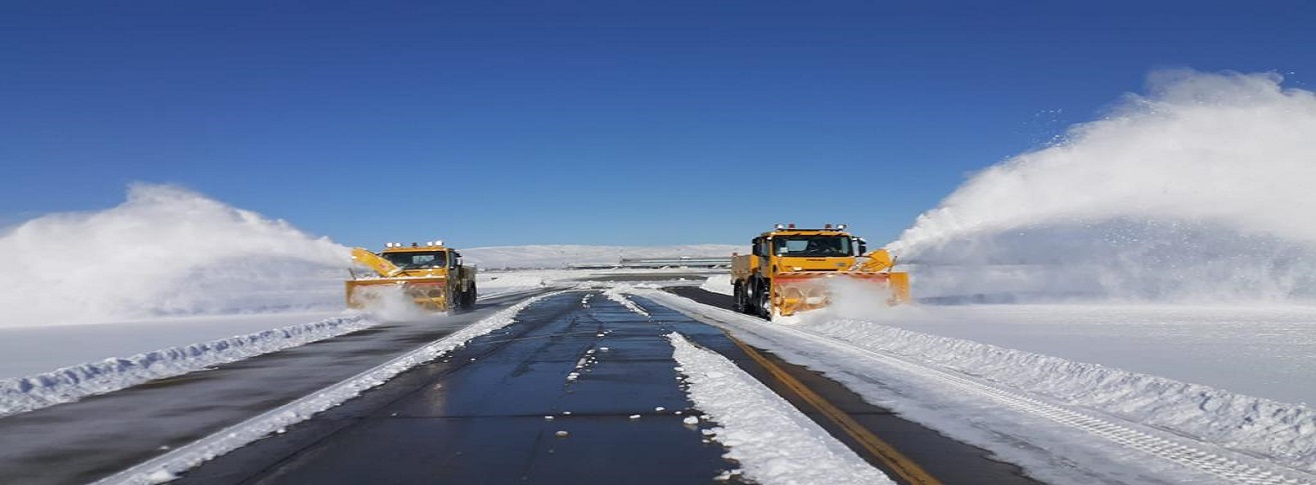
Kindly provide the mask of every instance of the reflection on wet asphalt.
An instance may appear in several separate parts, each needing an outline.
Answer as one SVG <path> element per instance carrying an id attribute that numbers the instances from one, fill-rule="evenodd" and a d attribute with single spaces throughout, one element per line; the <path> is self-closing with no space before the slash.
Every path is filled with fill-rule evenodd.
<path id="1" fill-rule="evenodd" d="M 705 440 L 699 426 L 681 422 L 694 412 L 677 379 L 671 346 L 663 335 L 674 331 L 726 341 L 716 329 L 685 319 L 650 319 L 592 292 L 586 304 L 584 292 L 554 296 L 525 309 L 511 327 L 474 340 L 445 359 L 402 375 L 385 386 L 274 437 L 221 457 L 183 476 L 182 483 L 693 483 L 706 483 L 735 464 L 722 459 L 722 446 Z"/>
<path id="2" fill-rule="evenodd" d="M 0 419 L 0 483 L 43 484 L 83 483 L 95 480 L 347 378 L 428 342 L 442 337 L 520 299 L 505 298 L 482 301 L 475 311 L 419 321 L 388 323 L 370 329 L 181 376 L 154 381 L 123 390 Z"/>

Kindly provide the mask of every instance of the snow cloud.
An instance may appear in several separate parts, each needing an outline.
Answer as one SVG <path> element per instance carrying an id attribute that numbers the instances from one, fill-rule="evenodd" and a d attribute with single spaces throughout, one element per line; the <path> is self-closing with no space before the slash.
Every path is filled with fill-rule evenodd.
<path id="1" fill-rule="evenodd" d="M 224 313 L 341 306 L 341 284 L 350 261 L 349 250 L 325 238 L 313 238 L 281 220 L 271 220 L 253 212 L 234 208 L 186 189 L 162 185 L 137 184 L 129 187 L 127 200 L 119 206 L 99 212 L 52 214 L 28 221 L 0 233 L 0 287 L 0 307 L 5 310 L 0 326 L 18 326 L 98 322 L 175 314 Z"/>
<path id="2" fill-rule="evenodd" d="M 1152 73 L 1145 95 L 1128 95 L 1106 118 L 1072 127 L 1062 143 L 1016 157 L 978 173 L 908 229 L 889 247 L 905 260 L 921 264 L 915 275 L 920 297 L 1008 292 L 1019 298 L 1091 297 L 1142 300 L 1316 300 L 1316 231 L 1316 192 L 1309 187 L 1316 174 L 1316 92 L 1285 87 L 1277 74 L 1206 73 L 1180 70 Z"/>

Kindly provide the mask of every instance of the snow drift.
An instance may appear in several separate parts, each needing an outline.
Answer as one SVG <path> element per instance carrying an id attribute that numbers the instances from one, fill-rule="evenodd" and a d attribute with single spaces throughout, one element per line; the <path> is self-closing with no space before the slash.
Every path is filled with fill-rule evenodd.
<path id="1" fill-rule="evenodd" d="M 338 288 L 349 260 L 349 250 L 324 238 L 313 238 L 281 220 L 272 220 L 250 211 L 237 209 L 183 188 L 161 185 L 137 184 L 130 186 L 126 203 L 100 212 L 53 214 L 34 219 L 0 232 L 0 287 L 0 307 L 6 310 L 0 326 L 11 326 L 101 322 L 176 314 L 235 313 L 281 309 L 342 308 Z"/>
<path id="2" fill-rule="evenodd" d="M 1304 216 L 1316 209 L 1316 192 L 1308 187 L 1316 177 L 1316 93 L 1282 86 L 1282 78 L 1274 74 L 1204 73 L 1184 70 L 1153 73 L 1146 95 L 1128 95 L 1106 118 L 1073 127 L 1061 143 L 1015 157 L 974 176 L 933 210 L 926 212 L 889 247 L 913 264 L 920 296 L 1007 295 L 1007 299 L 1106 298 L 1160 301 L 1245 300 L 1316 300 L 1316 220 Z"/>
<path id="3" fill-rule="evenodd" d="M 68 367 L 37 375 L 18 378 L 0 379 L 0 417 L 77 400 L 87 396 L 107 393 L 155 380 L 184 374 L 369 328 L 380 323 L 360 315 L 353 315 L 296 325 L 206 342 L 143 353 L 124 358 L 111 358 Z"/>

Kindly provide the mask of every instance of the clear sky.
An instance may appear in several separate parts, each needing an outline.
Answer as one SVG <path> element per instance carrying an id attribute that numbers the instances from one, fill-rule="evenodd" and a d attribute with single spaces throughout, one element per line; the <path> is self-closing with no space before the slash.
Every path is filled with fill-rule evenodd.
<path id="1" fill-rule="evenodd" d="M 96 210 L 118 205 L 129 182 L 174 183 L 353 246 L 441 237 L 458 247 L 531 244 L 653 245 L 744 242 L 776 222 L 846 222 L 876 245 L 890 240 L 977 170 L 1048 142 L 1071 124 L 1096 119 L 1124 93 L 1140 91 L 1149 71 L 1167 68 L 1281 73 L 1287 86 L 1305 88 L 1316 72 L 1316 4 L 1309 2 L 875 2 L 744 1 L 406 2 L 202 1 L 58 2 L 14 0 L 0 6 L 0 226 L 55 212 Z"/>

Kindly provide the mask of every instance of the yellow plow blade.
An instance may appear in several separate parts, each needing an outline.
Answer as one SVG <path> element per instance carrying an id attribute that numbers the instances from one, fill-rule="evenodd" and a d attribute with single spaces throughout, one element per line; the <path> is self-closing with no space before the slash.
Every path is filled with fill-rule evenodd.
<path id="1" fill-rule="evenodd" d="M 829 282 L 836 277 L 873 285 L 874 298 L 884 298 L 889 305 L 906 303 L 910 300 L 908 274 L 893 272 L 807 272 L 782 273 L 774 276 L 771 291 L 772 307 L 776 315 L 789 316 L 802 312 L 825 307 L 831 305 L 832 293 Z"/>
<path id="2" fill-rule="evenodd" d="M 374 270 L 380 275 L 386 277 L 391 277 L 396 276 L 403 271 L 386 259 L 363 248 L 354 248 L 352 251 L 352 257 L 354 261 L 369 267 Z"/>
<path id="3" fill-rule="evenodd" d="M 447 311 L 452 307 L 448 299 L 447 277 L 408 277 L 406 278 L 387 278 L 348 280 L 345 287 L 347 306 L 351 308 L 363 308 L 375 305 L 385 298 L 398 298 L 410 301 L 417 306 L 432 311 Z"/>

